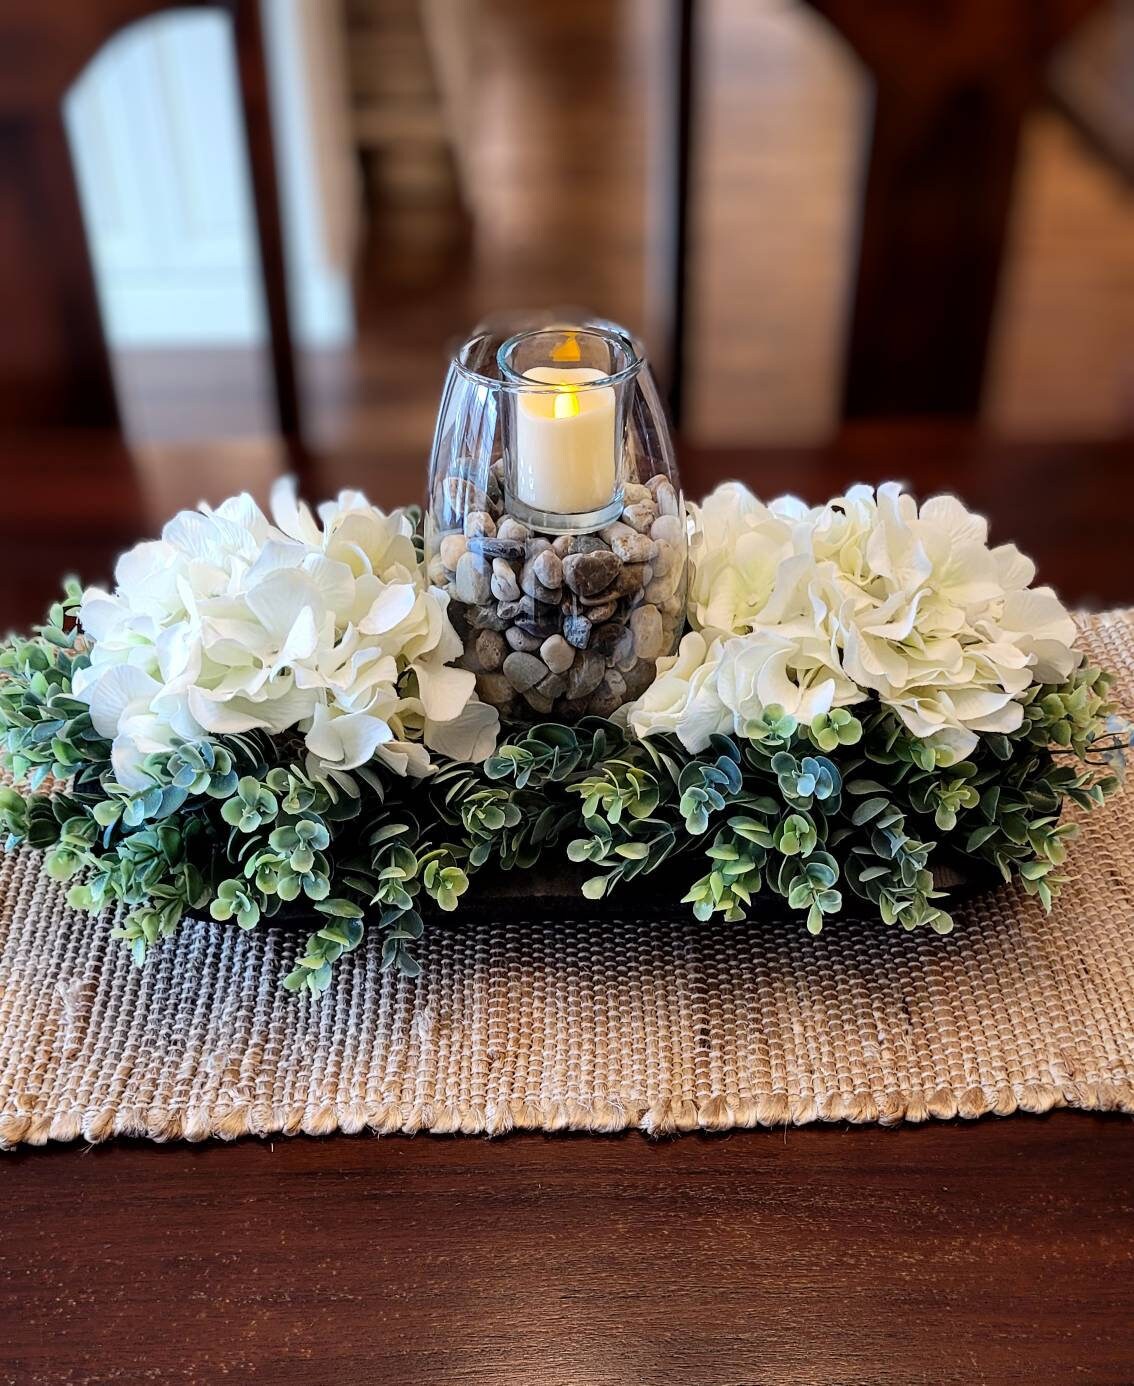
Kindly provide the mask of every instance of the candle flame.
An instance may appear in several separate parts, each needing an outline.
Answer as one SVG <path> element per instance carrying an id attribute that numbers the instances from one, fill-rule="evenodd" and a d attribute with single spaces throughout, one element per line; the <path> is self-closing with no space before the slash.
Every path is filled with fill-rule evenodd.
<path id="1" fill-rule="evenodd" d="M 553 416 L 558 419 L 572 417 L 580 414 L 580 405 L 574 390 L 569 388 L 556 392 L 553 403 Z"/>
<path id="2" fill-rule="evenodd" d="M 581 348 L 574 333 L 569 333 L 562 342 L 552 349 L 550 356 L 553 361 L 560 364 L 581 362 L 582 356 Z"/>

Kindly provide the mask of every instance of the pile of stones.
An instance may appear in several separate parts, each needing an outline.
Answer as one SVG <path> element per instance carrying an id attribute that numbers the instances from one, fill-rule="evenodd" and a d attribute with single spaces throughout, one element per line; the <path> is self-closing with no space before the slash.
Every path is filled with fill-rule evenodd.
<path id="1" fill-rule="evenodd" d="M 468 477 L 450 475 L 440 480 L 433 500 L 430 579 L 450 592 L 449 614 L 465 646 L 461 664 L 475 673 L 479 697 L 508 716 L 573 719 L 589 714 L 609 717 L 620 705 L 639 696 L 655 677 L 657 659 L 674 651 L 684 624 L 688 532 L 681 500 L 670 480 L 660 476 L 625 487 L 622 519 L 595 533 L 560 535 L 540 534 L 507 512 L 502 483 L 502 463 L 496 462 L 484 488 Z"/>

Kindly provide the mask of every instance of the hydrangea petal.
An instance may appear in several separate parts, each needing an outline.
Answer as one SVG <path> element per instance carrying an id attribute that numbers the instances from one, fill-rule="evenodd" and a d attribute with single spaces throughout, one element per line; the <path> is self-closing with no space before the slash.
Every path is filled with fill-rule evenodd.
<path id="1" fill-rule="evenodd" d="M 142 669 L 129 663 L 102 668 L 95 666 L 79 671 L 74 678 L 73 687 L 76 696 L 88 702 L 93 726 L 100 737 L 113 738 L 123 717 L 140 703 L 144 706 L 160 691 L 161 685 Z"/>
<path id="2" fill-rule="evenodd" d="M 418 689 L 425 717 L 437 722 L 446 722 L 455 719 L 469 702 L 475 688 L 475 676 L 472 672 L 437 662 L 422 660 L 412 666 L 417 676 Z"/>
<path id="3" fill-rule="evenodd" d="M 499 731 L 499 714 L 494 707 L 474 699 L 468 702 L 456 717 L 446 721 L 437 721 L 427 718 L 424 730 L 424 742 L 430 749 L 457 761 L 472 763 L 481 763 L 494 749 Z"/>
<path id="4" fill-rule="evenodd" d="M 323 706 L 316 709 L 312 724 L 305 737 L 307 749 L 323 763 L 341 769 L 351 769 L 370 761 L 379 746 L 394 739 L 389 723 L 365 713 L 333 714 Z"/>
<path id="5" fill-rule="evenodd" d="M 408 617 L 416 604 L 418 594 L 410 584 L 396 584 L 385 587 L 379 594 L 367 614 L 359 623 L 359 629 L 363 634 L 380 635 L 392 630 Z"/>

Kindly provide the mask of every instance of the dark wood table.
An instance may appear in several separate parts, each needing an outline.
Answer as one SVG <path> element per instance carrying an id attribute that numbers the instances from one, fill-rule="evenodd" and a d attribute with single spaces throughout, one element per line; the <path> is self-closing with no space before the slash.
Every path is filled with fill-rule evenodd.
<path id="1" fill-rule="evenodd" d="M 868 1383 L 1134 1380 L 1134 1129 L 1128 1117 L 1060 1114 L 898 1129 L 815 1127 L 649 1142 L 640 1137 L 328 1138 L 163 1147 L 137 1143 L 20 1151 L 0 1159 L 4 1217 L 0 1251 L 0 1381 L 557 1382 Z M 1107 604 L 1134 600 L 1134 449 L 1122 444 L 1002 446 L 957 428 L 857 429 L 823 450 L 685 455 L 689 493 L 733 474 L 769 493 L 790 489 L 816 499 L 854 480 L 902 476 L 923 492 L 952 488 L 990 513 L 996 540 L 1017 539 L 1070 600 Z M 0 628 L 33 618 L 66 565 L 105 577 L 114 550 L 149 531 L 179 499 L 225 495 L 248 477 L 262 491 L 279 458 L 247 445 L 137 460 L 112 441 L 93 436 L 0 440 Z M 350 480 L 384 503 L 409 499 L 415 473 L 356 457 L 314 469 L 313 490 Z"/>

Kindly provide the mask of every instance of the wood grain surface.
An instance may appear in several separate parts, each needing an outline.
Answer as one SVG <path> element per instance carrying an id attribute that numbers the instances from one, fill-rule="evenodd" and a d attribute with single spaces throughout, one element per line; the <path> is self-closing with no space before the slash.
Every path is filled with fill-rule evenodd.
<path id="1" fill-rule="evenodd" d="M 1130 1237 L 1134 1179 L 1129 1120 L 1065 1115 L 902 1130 L 816 1128 L 650 1143 L 642 1138 L 344 1138 L 219 1146 L 67 1148 L 5 1156 L 0 1288 L 4 1379 L 25 1382 L 367 1382 L 570 1383 L 673 1382 L 870 1383 L 1130 1380 L 1134 1357 L 1134 1258 Z"/>
<path id="2" fill-rule="evenodd" d="M 641 1137 L 302 1139 L 195 1147 L 131 1144 L 33 1149 L 0 1157 L 0 1383 L 266 1382 L 657 1383 L 1131 1382 L 1134 1374 L 1134 1129 L 1128 1118 L 1063 1114 L 888 1130 L 831 1126 L 652 1143 Z M 738 474 L 768 493 L 791 488 L 816 500 L 852 480 L 905 475 L 924 493 L 948 486 L 991 513 L 995 539 L 1017 538 L 1071 599 L 1110 603 L 1134 600 L 1134 468 L 1123 444 L 1003 447 L 968 431 L 923 427 L 847 431 L 831 449 L 684 455 L 688 493 Z M 260 495 L 287 459 L 247 444 L 144 459 L 99 434 L 0 439 L 1 629 L 34 619 L 66 566 L 104 577 L 118 547 L 157 528 L 174 505 L 251 485 Z M 328 464 L 312 485 L 359 484 L 385 504 L 411 499 L 419 469 L 382 469 L 359 457 Z"/>

